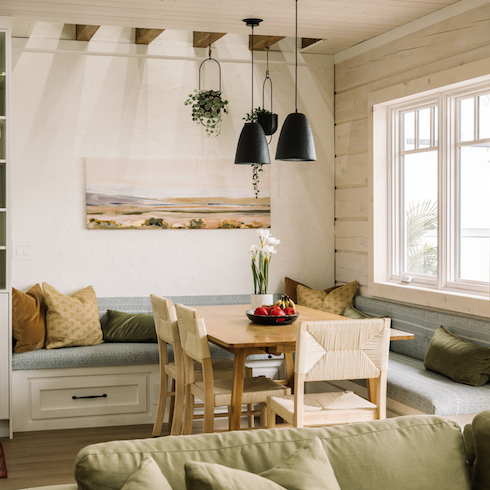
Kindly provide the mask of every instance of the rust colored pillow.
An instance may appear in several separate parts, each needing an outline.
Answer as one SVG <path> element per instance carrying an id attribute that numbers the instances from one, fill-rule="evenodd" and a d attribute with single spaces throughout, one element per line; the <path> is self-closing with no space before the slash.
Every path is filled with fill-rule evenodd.
<path id="1" fill-rule="evenodd" d="M 311 289 L 310 287 L 306 285 L 291 279 L 287 277 L 285 277 L 285 294 L 289 296 L 293 301 L 295 303 L 297 303 L 297 286 L 300 285 L 308 288 Z M 335 289 L 340 286 L 335 286 L 324 290 L 327 294 Z"/>
<path id="2" fill-rule="evenodd" d="M 14 352 L 21 353 L 43 348 L 45 343 L 46 328 L 45 317 L 45 311 L 46 311 L 43 292 L 39 284 L 37 284 L 24 293 L 12 287 L 12 328 L 13 336 L 16 341 L 14 348 Z"/>

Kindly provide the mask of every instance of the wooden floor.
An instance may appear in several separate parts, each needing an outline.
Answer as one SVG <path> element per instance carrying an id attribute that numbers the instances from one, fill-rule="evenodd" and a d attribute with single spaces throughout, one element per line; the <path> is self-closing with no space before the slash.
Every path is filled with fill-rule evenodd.
<path id="1" fill-rule="evenodd" d="M 8 474 L 7 479 L 0 479 L 0 490 L 16 490 L 45 485 L 75 483 L 73 476 L 74 461 L 79 450 L 90 444 L 115 440 L 151 438 L 152 425 L 139 425 L 137 426 L 125 426 L 44 431 L 23 432 L 15 433 L 13 439 L 0 438 L 4 451 Z M 201 432 L 198 422 L 195 422 L 194 432 Z M 163 425 L 162 436 L 168 435 L 166 424 Z M 222 422 L 216 421 L 217 426 Z"/>

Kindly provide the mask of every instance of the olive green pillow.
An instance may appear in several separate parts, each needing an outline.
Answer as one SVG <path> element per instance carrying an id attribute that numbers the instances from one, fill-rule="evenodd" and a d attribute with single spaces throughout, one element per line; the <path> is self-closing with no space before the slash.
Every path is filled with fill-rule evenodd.
<path id="1" fill-rule="evenodd" d="M 142 461 L 138 470 L 131 476 L 127 480 L 121 490 L 139 490 L 143 489 L 148 490 L 172 490 L 172 488 L 158 466 L 154 459 L 149 456 L 145 456 Z"/>
<path id="2" fill-rule="evenodd" d="M 187 490 L 247 490 L 251 489 L 258 490 L 277 490 L 281 489 L 294 490 L 309 490 L 313 489 L 332 490 L 341 490 L 327 455 L 319 438 L 315 437 L 276 466 L 259 474 L 259 475 L 217 464 L 200 462 L 189 462 L 185 464 L 186 484 Z"/>
<path id="3" fill-rule="evenodd" d="M 112 310 L 107 310 L 108 319 L 107 323 L 103 328 L 103 336 L 105 341 L 110 342 L 157 342 L 157 338 L 153 314 L 133 314 Z"/>
<path id="4" fill-rule="evenodd" d="M 369 315 L 358 310 L 351 305 L 347 305 L 347 306 L 342 314 L 342 316 L 353 319 L 360 319 L 381 318 L 387 318 L 387 316 L 375 316 Z"/>
<path id="5" fill-rule="evenodd" d="M 476 415 L 470 427 L 472 429 L 465 428 L 465 441 L 468 445 L 468 432 L 470 432 L 472 441 L 474 448 L 474 456 L 472 464 L 472 489 L 488 489 L 490 480 L 490 409 Z"/>
<path id="6" fill-rule="evenodd" d="M 489 381 L 490 373 L 490 348 L 483 347 L 472 343 L 457 336 L 446 330 L 443 326 L 439 326 L 435 332 L 427 350 L 424 361 L 424 365 L 426 369 L 442 374 L 458 382 L 474 386 L 481 386 Z"/>

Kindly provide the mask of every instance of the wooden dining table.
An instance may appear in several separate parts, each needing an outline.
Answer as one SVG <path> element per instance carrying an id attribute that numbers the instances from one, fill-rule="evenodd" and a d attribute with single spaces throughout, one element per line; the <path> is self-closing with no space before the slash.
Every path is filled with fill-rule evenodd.
<path id="1" fill-rule="evenodd" d="M 236 430 L 240 428 L 240 422 L 246 359 L 249 355 L 266 353 L 276 355 L 284 354 L 286 371 L 286 378 L 283 382 L 292 387 L 294 371 L 293 359 L 299 322 L 304 321 L 348 320 L 348 318 L 339 315 L 302 306 L 296 305 L 299 316 L 295 323 L 287 325 L 262 325 L 250 322 L 245 312 L 250 309 L 249 305 L 220 305 L 200 306 L 199 309 L 203 315 L 209 341 L 234 354 L 234 365 L 232 395 L 229 420 L 229 430 Z M 397 330 L 391 328 L 390 335 L 390 340 L 405 340 L 413 338 L 413 334 Z"/>

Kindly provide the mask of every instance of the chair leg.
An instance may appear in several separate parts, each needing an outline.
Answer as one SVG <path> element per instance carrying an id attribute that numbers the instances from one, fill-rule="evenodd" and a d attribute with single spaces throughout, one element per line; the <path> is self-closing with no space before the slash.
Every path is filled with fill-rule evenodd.
<path id="1" fill-rule="evenodd" d="M 276 416 L 275 412 L 270 408 L 269 404 L 267 404 L 267 428 L 275 428 Z"/>
<path id="2" fill-rule="evenodd" d="M 183 383 L 179 383 L 175 382 L 175 395 L 174 400 L 173 419 L 170 434 L 173 435 L 181 435 L 184 407 L 184 387 Z"/>
<path id="3" fill-rule="evenodd" d="M 175 401 L 175 391 L 176 381 L 172 377 L 171 382 L 171 390 L 174 394 L 174 395 L 170 397 L 169 404 L 169 415 L 168 426 L 169 432 L 170 432 L 173 422 L 174 417 Z"/>
<path id="4" fill-rule="evenodd" d="M 163 422 L 168 394 L 168 379 L 167 374 L 163 373 L 160 378 L 159 396 L 158 398 L 157 411 L 152 433 L 154 437 L 160 436 Z"/>
<path id="5" fill-rule="evenodd" d="M 255 415 L 251 414 L 254 410 L 254 404 L 248 404 L 247 407 L 247 411 L 251 413 L 248 416 L 248 428 L 254 428 L 254 416 Z"/>
<path id="6" fill-rule="evenodd" d="M 182 432 L 183 435 L 189 435 L 192 433 L 192 429 L 194 416 L 194 395 L 188 390 L 186 390 L 185 397 L 184 418 Z"/>
<path id="7" fill-rule="evenodd" d="M 211 393 L 211 396 L 205 396 L 204 405 L 204 414 L 203 433 L 212 433 L 214 430 L 214 415 L 215 417 L 214 408 L 214 393 Z"/>
<path id="8" fill-rule="evenodd" d="M 260 406 L 260 427 L 262 428 L 266 428 L 267 426 L 267 418 L 268 420 L 267 411 L 267 404 L 265 403 L 261 403 Z"/>

